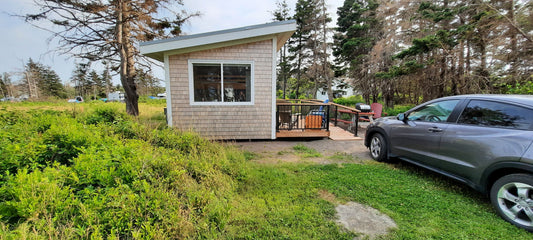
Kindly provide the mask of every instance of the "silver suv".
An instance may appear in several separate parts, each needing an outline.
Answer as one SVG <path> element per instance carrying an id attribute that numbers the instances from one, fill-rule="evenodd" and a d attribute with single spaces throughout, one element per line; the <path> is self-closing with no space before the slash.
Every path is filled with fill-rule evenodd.
<path id="1" fill-rule="evenodd" d="M 379 119 L 370 124 L 366 131 L 365 146 L 369 148 L 372 158 L 378 161 L 388 161 L 392 159 L 400 159 L 442 174 L 465 183 L 477 190 L 489 195 L 492 204 L 503 219 L 529 231 L 533 230 L 533 95 L 463 95 L 442 98 L 429 101 L 395 117 L 388 117 Z"/>

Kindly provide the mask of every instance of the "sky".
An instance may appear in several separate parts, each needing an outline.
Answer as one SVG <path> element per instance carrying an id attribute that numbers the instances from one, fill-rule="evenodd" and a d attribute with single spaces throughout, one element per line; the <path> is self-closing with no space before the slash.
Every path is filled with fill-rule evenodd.
<path id="1" fill-rule="evenodd" d="M 33 0 L 0 0 L 2 4 L 0 8 L 0 27 L 3 33 L 0 39 L 0 74 L 5 72 L 13 74 L 12 81 L 20 79 L 16 73 L 22 71 L 24 63 L 31 59 L 50 67 L 57 73 L 64 83 L 68 83 L 76 62 L 80 60 L 64 55 L 60 55 L 54 51 L 56 46 L 54 42 L 49 41 L 51 33 L 35 27 L 12 15 L 17 14 L 22 15 L 26 13 L 32 13 L 38 10 L 33 4 Z M 272 22 L 272 13 L 276 8 L 276 0 L 184 0 L 184 9 L 190 12 L 200 12 L 201 16 L 192 18 L 183 28 L 184 33 L 188 35 L 241 27 Z M 343 0 L 326 0 L 328 11 L 333 20 L 332 24 L 335 24 L 337 8 L 342 5 Z M 154 73 L 157 78 L 164 79 L 164 73 L 162 69 L 155 69 Z M 297 0 L 287 0 L 290 9 L 293 11 Z M 114 77 L 115 84 L 119 83 L 118 77 Z M 95 70 L 99 72 L 102 70 L 97 68 Z"/>

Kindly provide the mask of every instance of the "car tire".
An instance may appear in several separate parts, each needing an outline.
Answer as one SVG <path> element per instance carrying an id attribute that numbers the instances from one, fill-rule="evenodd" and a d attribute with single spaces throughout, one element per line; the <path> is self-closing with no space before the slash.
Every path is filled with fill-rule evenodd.
<path id="1" fill-rule="evenodd" d="M 531 232 L 533 231 L 533 175 L 527 174 L 511 174 L 500 178 L 495 182 L 491 188 L 490 195 L 491 202 L 499 215 L 505 220 L 519 227 Z"/>
<path id="2" fill-rule="evenodd" d="M 371 136 L 369 148 L 371 157 L 375 160 L 381 162 L 387 162 L 388 160 L 388 155 L 387 153 L 388 149 L 387 144 L 383 135 L 379 133 L 376 133 Z"/>

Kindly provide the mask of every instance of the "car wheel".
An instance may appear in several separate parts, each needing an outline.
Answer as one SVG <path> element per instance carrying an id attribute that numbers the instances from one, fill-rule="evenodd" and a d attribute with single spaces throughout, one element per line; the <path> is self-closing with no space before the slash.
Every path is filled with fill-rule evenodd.
<path id="1" fill-rule="evenodd" d="M 490 196 L 491 202 L 500 216 L 507 221 L 521 228 L 523 228 L 529 231 L 533 231 L 533 175 L 525 174 L 511 174 L 498 179 L 493 185 L 491 189 Z"/>
<path id="2" fill-rule="evenodd" d="M 370 148 L 369 146 L 371 156 L 374 160 L 381 161 L 379 162 L 387 161 L 387 145 L 384 138 L 382 134 L 378 133 L 376 133 L 372 135 L 370 142 Z"/>

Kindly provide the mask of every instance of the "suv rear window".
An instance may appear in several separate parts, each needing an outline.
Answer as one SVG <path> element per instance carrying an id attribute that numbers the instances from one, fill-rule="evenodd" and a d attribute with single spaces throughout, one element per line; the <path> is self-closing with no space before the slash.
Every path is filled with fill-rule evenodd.
<path id="1" fill-rule="evenodd" d="M 468 104 L 459 118 L 458 123 L 482 126 L 502 128 L 525 130 L 529 130 L 533 120 L 533 110 L 518 106 L 504 103 L 479 100 L 471 100 Z"/>

